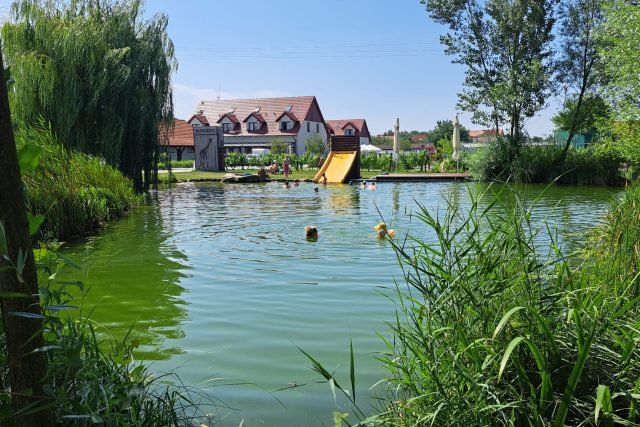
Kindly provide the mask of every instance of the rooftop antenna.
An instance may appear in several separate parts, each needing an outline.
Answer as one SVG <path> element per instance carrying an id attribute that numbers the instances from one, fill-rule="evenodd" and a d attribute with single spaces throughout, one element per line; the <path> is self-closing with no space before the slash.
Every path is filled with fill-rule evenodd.
<path id="1" fill-rule="evenodd" d="M 218 85 L 218 90 L 217 101 L 220 101 L 221 99 L 221 94 L 220 85 L 220 81 Z"/>

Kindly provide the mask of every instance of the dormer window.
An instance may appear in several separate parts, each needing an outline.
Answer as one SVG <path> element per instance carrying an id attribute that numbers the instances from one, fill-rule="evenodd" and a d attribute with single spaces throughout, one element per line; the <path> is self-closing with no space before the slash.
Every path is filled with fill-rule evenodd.
<path id="1" fill-rule="evenodd" d="M 348 136 L 352 136 L 353 134 L 353 130 L 354 129 L 349 128 L 345 129 L 345 135 Z"/>
<path id="2" fill-rule="evenodd" d="M 221 124 L 223 125 L 222 126 L 223 132 L 230 132 L 231 130 L 231 123 L 225 122 Z"/>
<path id="3" fill-rule="evenodd" d="M 247 123 L 247 130 L 250 131 L 256 131 L 259 129 L 258 124 L 258 122 L 254 122 L 252 121 Z"/>
<path id="4" fill-rule="evenodd" d="M 280 129 L 281 131 L 285 131 L 289 129 L 289 127 L 288 127 L 290 122 L 286 121 L 281 121 L 280 124 Z"/>

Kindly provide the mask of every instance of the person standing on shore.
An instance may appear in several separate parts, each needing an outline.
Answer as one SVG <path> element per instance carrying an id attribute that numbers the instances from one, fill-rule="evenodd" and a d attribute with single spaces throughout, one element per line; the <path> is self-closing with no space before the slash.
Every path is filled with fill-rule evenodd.
<path id="1" fill-rule="evenodd" d="M 290 173 L 291 172 L 289 162 L 289 157 L 287 156 L 286 155 L 283 164 L 283 171 L 285 179 L 285 180 L 288 179 L 288 176 Z"/>

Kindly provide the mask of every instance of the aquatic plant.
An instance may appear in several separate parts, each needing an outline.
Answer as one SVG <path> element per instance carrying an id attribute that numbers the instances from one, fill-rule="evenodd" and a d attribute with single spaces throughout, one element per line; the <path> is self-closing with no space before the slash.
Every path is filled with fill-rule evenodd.
<path id="1" fill-rule="evenodd" d="M 118 171 L 107 165 L 98 158 L 81 153 L 67 150 L 57 142 L 50 128 L 42 123 L 28 126 L 22 125 L 18 126 L 15 134 L 17 147 L 21 149 L 28 146 L 39 150 L 40 165 L 24 174 L 23 180 L 26 191 L 26 200 L 28 208 L 35 215 L 44 215 L 44 221 L 37 236 L 39 239 L 48 238 L 62 239 L 95 229 L 105 222 L 123 215 L 139 202 L 140 198 L 134 193 L 132 182 Z"/>
<path id="2" fill-rule="evenodd" d="M 386 425 L 593 425 L 634 424 L 640 421 L 637 410 L 640 369 L 640 351 L 636 345 L 640 337 L 637 258 L 629 260 L 628 253 L 638 253 L 640 242 L 637 226 L 629 228 L 629 221 L 640 213 L 640 191 L 635 187 L 608 215 L 608 221 L 592 237 L 597 243 L 580 254 L 564 254 L 553 238 L 553 230 L 548 230 L 551 241 L 549 253 L 541 254 L 537 243 L 540 236 L 530 223 L 532 204 L 513 191 L 513 204 L 505 205 L 490 191 L 477 198 L 467 213 L 452 204 L 441 218 L 423 209 L 418 217 L 438 239 L 435 245 L 414 239 L 409 245 L 392 242 L 403 268 L 407 288 L 397 288 L 399 311 L 395 322 L 390 325 L 392 336 L 385 341 L 387 352 L 380 358 L 389 371 L 388 387 L 381 413 L 373 419 Z"/>

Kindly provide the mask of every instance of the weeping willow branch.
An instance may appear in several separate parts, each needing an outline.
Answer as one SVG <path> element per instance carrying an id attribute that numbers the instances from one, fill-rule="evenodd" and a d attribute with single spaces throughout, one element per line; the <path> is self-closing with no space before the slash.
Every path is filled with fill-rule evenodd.
<path id="1" fill-rule="evenodd" d="M 147 190 L 156 167 L 158 132 L 161 123 L 173 118 L 171 75 L 177 66 L 173 45 L 166 32 L 168 20 L 165 14 L 159 14 L 144 20 L 142 0 L 73 0 L 66 2 L 47 0 L 20 0 L 13 3 L 11 20 L 2 27 L 2 37 L 7 63 L 15 83 L 10 96 L 11 107 L 18 122 L 31 123 L 43 118 L 50 123 L 58 139 L 65 147 L 101 157 L 132 179 L 137 190 Z"/>

